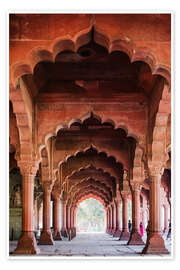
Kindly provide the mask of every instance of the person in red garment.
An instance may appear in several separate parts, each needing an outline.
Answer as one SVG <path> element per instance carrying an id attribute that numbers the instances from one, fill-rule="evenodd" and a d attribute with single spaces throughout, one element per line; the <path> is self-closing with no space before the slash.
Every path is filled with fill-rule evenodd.
<path id="1" fill-rule="evenodd" d="M 140 223 L 140 231 L 142 237 L 143 235 L 143 225 L 141 221 Z"/>

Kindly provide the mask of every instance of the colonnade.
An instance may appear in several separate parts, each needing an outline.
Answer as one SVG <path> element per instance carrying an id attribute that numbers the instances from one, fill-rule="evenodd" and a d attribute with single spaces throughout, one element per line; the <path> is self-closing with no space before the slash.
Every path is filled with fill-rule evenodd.
<path id="1" fill-rule="evenodd" d="M 126 240 L 128 245 L 144 245 L 140 232 L 140 221 L 143 222 L 142 218 L 144 214 L 143 211 L 147 211 L 147 208 L 140 209 L 140 196 L 141 192 L 140 185 L 137 183 L 131 184 L 132 188 L 131 194 L 127 191 L 121 191 L 121 196 L 114 199 L 106 208 L 106 232 L 114 236 L 119 237 L 119 240 Z M 77 205 L 72 204 L 68 204 L 67 200 L 63 200 L 62 209 L 63 213 L 62 230 L 60 230 L 60 194 L 52 192 L 52 186 L 50 182 L 46 181 L 43 184 L 43 226 L 38 244 L 41 245 L 53 245 L 55 240 L 62 240 L 61 235 L 69 237 L 69 240 L 76 236 L 76 223 Z M 33 215 L 33 192 L 35 171 L 26 166 L 22 171 L 23 195 L 22 230 L 22 235 L 14 252 L 18 254 L 37 254 L 39 251 L 34 234 Z M 161 187 L 160 176 L 156 175 L 151 176 L 150 195 L 149 202 L 150 206 L 149 213 L 149 226 L 148 230 L 147 241 L 143 250 L 142 253 L 159 254 L 167 253 L 162 236 L 160 214 L 161 202 L 160 193 Z M 132 198 L 132 229 L 130 234 L 128 227 L 128 198 Z M 53 234 L 50 227 L 50 214 L 51 194 L 53 199 Z M 168 204 L 166 204 L 164 219 L 164 229 L 166 233 L 168 229 Z M 122 218 L 120 214 L 120 206 L 122 203 Z"/>

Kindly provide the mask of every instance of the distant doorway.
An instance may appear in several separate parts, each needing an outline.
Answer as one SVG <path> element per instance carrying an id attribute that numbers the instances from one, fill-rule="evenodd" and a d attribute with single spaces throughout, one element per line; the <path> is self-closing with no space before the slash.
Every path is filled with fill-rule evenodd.
<path id="1" fill-rule="evenodd" d="M 77 232 L 105 232 L 105 211 L 103 206 L 98 200 L 91 198 L 89 198 L 80 203 L 78 208 L 77 215 Z"/>

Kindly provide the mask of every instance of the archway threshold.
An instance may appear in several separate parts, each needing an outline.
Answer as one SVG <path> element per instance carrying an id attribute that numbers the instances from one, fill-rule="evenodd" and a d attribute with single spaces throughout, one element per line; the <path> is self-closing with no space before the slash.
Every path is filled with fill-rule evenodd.
<path id="1" fill-rule="evenodd" d="M 75 238 L 69 242 L 67 238 L 63 238 L 63 241 L 55 241 L 55 245 L 51 246 L 38 246 L 40 249 L 40 254 L 36 255 L 30 255 L 33 256 L 47 256 L 66 257 L 64 256 L 71 257 L 112 257 L 122 258 L 131 257 L 138 257 L 151 256 L 149 255 L 141 255 L 140 253 L 144 246 L 126 246 L 127 241 L 120 241 L 116 238 L 108 234 L 100 232 L 88 233 L 90 232 L 79 232 Z M 14 250 L 17 244 L 17 241 L 10 241 L 10 252 Z M 166 246 L 170 252 L 171 247 L 170 242 L 166 241 Z M 171 255 L 157 255 L 152 257 L 157 257 L 162 258 L 163 256 L 167 257 Z M 10 255 L 13 256 L 19 256 L 17 255 Z"/>

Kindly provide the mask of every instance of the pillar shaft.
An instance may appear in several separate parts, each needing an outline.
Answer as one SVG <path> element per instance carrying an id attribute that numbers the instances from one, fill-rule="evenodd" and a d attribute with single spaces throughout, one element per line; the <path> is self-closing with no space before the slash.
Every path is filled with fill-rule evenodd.
<path id="1" fill-rule="evenodd" d="M 130 237 L 130 238 L 127 244 L 130 245 L 143 245 L 144 243 L 142 240 L 140 232 L 140 187 L 138 183 L 133 185 L 132 196 L 132 231 Z"/>
<path id="2" fill-rule="evenodd" d="M 53 202 L 53 226 L 54 230 L 53 235 L 54 240 L 62 240 L 60 230 L 60 200 L 59 196 L 55 196 Z"/>
<path id="3" fill-rule="evenodd" d="M 67 205 L 66 208 L 66 213 L 67 213 L 66 217 L 67 221 L 66 219 L 67 229 L 70 229 L 71 225 L 70 224 L 70 217 L 71 219 L 70 212 L 70 205 Z"/>
<path id="4" fill-rule="evenodd" d="M 50 230 L 50 206 L 51 196 L 50 189 L 49 191 L 46 187 L 44 190 L 43 199 L 43 230 L 48 230 L 46 231 Z"/>
<path id="5" fill-rule="evenodd" d="M 169 205 L 165 204 L 164 209 L 164 233 L 167 233 L 168 231 L 169 226 L 168 221 L 168 206 Z"/>
<path id="6" fill-rule="evenodd" d="M 63 206 L 62 204 L 63 210 L 62 208 L 63 212 L 63 222 L 62 231 L 62 235 L 65 237 L 67 237 L 67 217 L 66 213 L 67 215 L 66 210 L 66 201 L 63 201 Z"/>
<path id="7" fill-rule="evenodd" d="M 78 210 L 77 205 L 74 209 L 74 225 L 75 229 L 77 225 L 77 208 Z"/>
<path id="8" fill-rule="evenodd" d="M 71 206 L 70 211 L 70 227 L 73 228 L 74 227 L 73 224 L 73 206 Z"/>
<path id="9" fill-rule="evenodd" d="M 51 218 L 50 212 L 51 192 L 51 183 L 49 182 L 44 182 L 43 185 L 43 230 L 42 230 L 39 242 L 39 245 L 52 245 L 54 244 L 50 227 L 50 216 Z"/>
<path id="10" fill-rule="evenodd" d="M 33 225 L 33 206 L 34 180 L 35 172 L 31 166 L 33 165 L 31 164 L 24 164 L 24 168 L 20 166 L 22 177 L 22 234 L 18 242 L 17 248 L 15 249 L 13 253 L 16 254 L 35 254 L 39 253 L 39 248 L 38 250 L 37 245 L 33 230 L 34 230 Z"/>
<path id="11" fill-rule="evenodd" d="M 110 210 L 110 227 L 111 225 L 110 229 L 110 233 L 112 233 L 114 223 L 113 225 L 113 211 L 112 206 L 111 204 L 109 208 Z"/>
<path id="12" fill-rule="evenodd" d="M 112 203 L 111 207 L 112 215 L 112 233 L 115 227 L 115 223 L 114 220 L 115 222 L 114 211 L 114 205 Z"/>
<path id="13" fill-rule="evenodd" d="M 150 183 L 150 217 L 149 232 L 147 238 L 146 245 L 142 252 L 142 253 L 151 254 L 167 254 L 169 253 L 167 249 L 165 247 L 164 241 L 161 235 L 161 231 L 160 212 L 160 186 L 161 176 L 160 174 L 158 175 L 152 175 L 150 178 L 151 182 Z"/>
<path id="14" fill-rule="evenodd" d="M 121 233 L 120 224 L 120 200 L 116 200 L 116 229 L 113 236 L 118 237 L 120 237 Z"/>
<path id="15" fill-rule="evenodd" d="M 109 224 L 108 217 L 109 219 L 108 214 L 108 209 L 106 209 L 106 232 L 108 232 L 109 228 Z"/>
<path id="16" fill-rule="evenodd" d="M 129 239 L 130 233 L 129 235 L 128 224 L 128 194 L 124 193 L 122 196 L 123 206 L 122 211 L 123 209 L 123 225 L 122 232 L 120 236 L 119 240 L 124 240 L 124 241 Z"/>
<path id="17" fill-rule="evenodd" d="M 123 231 L 128 231 L 128 202 L 127 198 L 124 198 L 123 201 Z"/>

